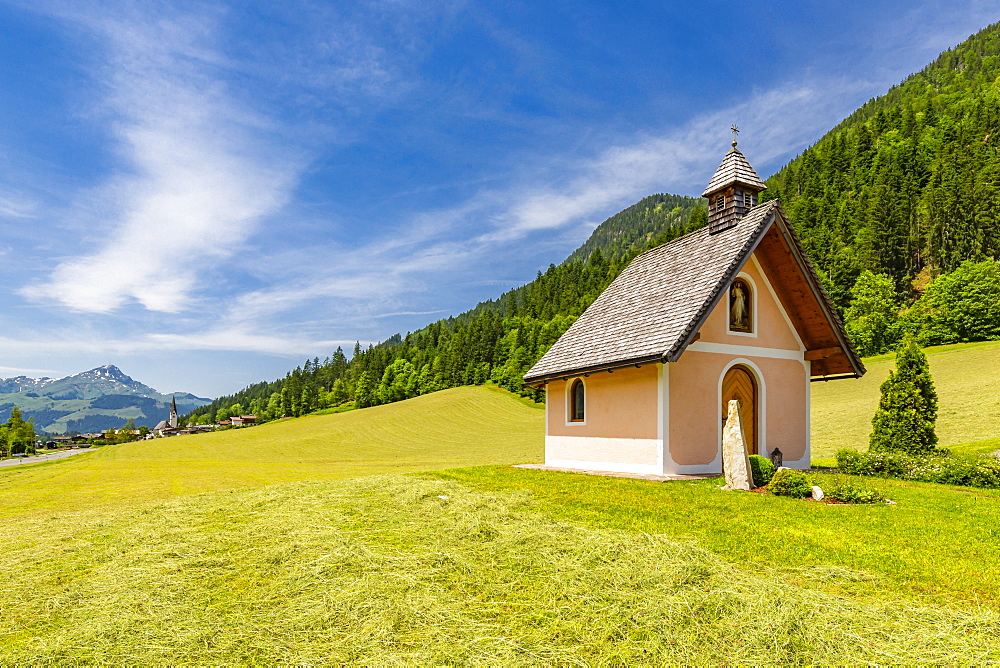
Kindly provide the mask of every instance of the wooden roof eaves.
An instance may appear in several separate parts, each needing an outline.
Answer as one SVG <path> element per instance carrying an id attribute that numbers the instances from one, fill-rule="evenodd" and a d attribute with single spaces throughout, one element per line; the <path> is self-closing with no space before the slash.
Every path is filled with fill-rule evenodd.
<path id="1" fill-rule="evenodd" d="M 706 198 L 713 194 L 721 191 L 736 185 L 741 185 L 752 188 L 757 191 L 763 190 L 758 183 L 754 183 L 749 179 L 744 179 L 738 176 L 710 190 L 706 188 L 701 197 Z"/>
<path id="2" fill-rule="evenodd" d="M 855 377 L 859 378 L 866 373 L 866 369 L 854 347 L 832 302 L 822 285 L 797 236 L 794 232 L 779 205 L 774 208 L 781 215 L 777 215 L 778 229 L 786 240 L 792 255 L 799 267 L 825 316 L 830 323 L 839 343 L 855 372 Z M 847 375 L 838 375 L 838 377 L 851 377 Z"/>
<path id="3" fill-rule="evenodd" d="M 676 362 L 687 348 L 694 340 L 697 334 L 726 291 L 723 289 L 735 278 L 739 270 L 757 247 L 774 221 L 774 211 L 777 205 L 772 205 L 772 209 L 760 224 L 756 233 L 748 239 L 742 251 L 736 255 L 715 286 L 708 300 L 705 301 L 693 320 L 683 331 L 683 335 L 671 349 L 665 352 L 662 358 L 662 362 Z"/>
<path id="4" fill-rule="evenodd" d="M 571 372 L 564 371 L 536 376 L 523 381 L 525 385 L 541 385 L 551 381 L 562 380 L 587 375 L 604 371 L 612 371 L 623 368 L 636 367 L 655 362 L 662 362 L 662 355 L 653 355 L 576 369 Z"/>

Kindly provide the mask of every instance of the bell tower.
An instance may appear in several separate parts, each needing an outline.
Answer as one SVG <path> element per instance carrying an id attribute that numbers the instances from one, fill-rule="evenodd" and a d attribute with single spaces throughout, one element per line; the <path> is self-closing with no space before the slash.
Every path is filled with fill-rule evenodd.
<path id="1" fill-rule="evenodd" d="M 731 149 L 726 155 L 702 195 L 709 199 L 708 212 L 708 227 L 711 235 L 735 226 L 750 209 L 757 204 L 759 193 L 767 187 L 737 148 L 736 136 L 739 131 L 735 124 L 732 128 L 734 136 Z"/>

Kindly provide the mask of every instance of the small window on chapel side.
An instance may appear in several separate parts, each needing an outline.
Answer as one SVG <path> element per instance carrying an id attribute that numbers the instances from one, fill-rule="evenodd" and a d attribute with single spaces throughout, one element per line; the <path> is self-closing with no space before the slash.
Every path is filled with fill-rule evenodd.
<path id="1" fill-rule="evenodd" d="M 570 393 L 570 421 L 577 422 L 581 422 L 585 420 L 585 388 L 583 382 L 578 379 L 573 382 Z"/>
<path id="2" fill-rule="evenodd" d="M 732 282 L 729 297 L 729 327 L 730 331 L 749 333 L 753 332 L 752 293 L 748 281 L 738 278 Z"/>

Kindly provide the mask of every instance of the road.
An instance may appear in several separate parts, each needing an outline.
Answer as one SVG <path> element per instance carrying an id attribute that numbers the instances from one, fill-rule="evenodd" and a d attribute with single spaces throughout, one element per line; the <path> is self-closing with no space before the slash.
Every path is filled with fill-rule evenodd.
<path id="1" fill-rule="evenodd" d="M 90 452 L 96 450 L 96 448 L 90 448 L 86 449 L 62 450 L 55 452 L 41 455 L 10 459 L 0 460 L 0 468 L 10 466 L 43 462 L 57 460 L 86 452 Z"/>

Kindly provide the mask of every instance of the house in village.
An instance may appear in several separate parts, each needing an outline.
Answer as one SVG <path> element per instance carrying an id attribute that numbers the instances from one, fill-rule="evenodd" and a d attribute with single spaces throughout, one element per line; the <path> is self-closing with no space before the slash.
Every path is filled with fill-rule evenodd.
<path id="1" fill-rule="evenodd" d="M 767 188 L 734 143 L 702 195 L 709 200 L 708 226 L 637 256 L 526 375 L 525 382 L 546 387 L 546 465 L 557 467 L 659 475 L 722 472 L 721 439 L 729 400 L 737 398 L 748 453 L 768 455 L 779 449 L 785 466 L 807 468 L 810 464 L 810 381 L 860 377 L 866 371 L 778 201 L 758 202 L 758 194 Z"/>
<path id="2" fill-rule="evenodd" d="M 256 424 L 257 419 L 256 415 L 240 415 L 238 416 L 232 416 L 230 419 L 231 426 L 236 427 L 252 426 Z"/>

